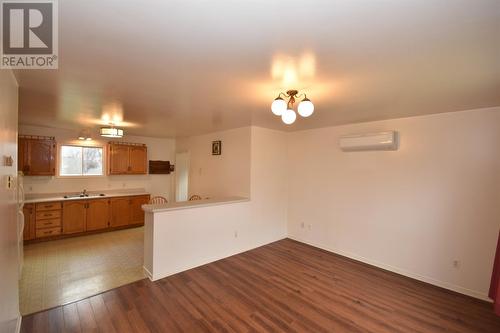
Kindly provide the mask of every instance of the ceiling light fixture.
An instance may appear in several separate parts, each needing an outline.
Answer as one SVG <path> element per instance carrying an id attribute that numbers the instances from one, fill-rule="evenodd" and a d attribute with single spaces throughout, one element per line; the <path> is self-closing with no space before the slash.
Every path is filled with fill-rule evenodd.
<path id="1" fill-rule="evenodd" d="M 271 109 L 274 115 L 281 116 L 283 122 L 288 125 L 294 123 L 297 117 L 293 107 L 297 99 L 302 99 L 298 106 L 297 110 L 300 116 L 304 117 L 308 117 L 312 115 L 314 111 L 314 106 L 312 102 L 307 98 L 306 94 L 301 94 L 299 95 L 297 90 L 289 90 L 285 93 L 280 93 L 276 99 L 272 102 Z M 288 99 L 288 102 L 285 100 Z"/>
<path id="2" fill-rule="evenodd" d="M 81 131 L 78 136 L 78 140 L 87 141 L 91 141 L 92 139 L 89 129 L 85 129 Z"/>
<path id="3" fill-rule="evenodd" d="M 119 138 L 123 137 L 124 133 L 123 129 L 116 128 L 113 123 L 112 124 L 111 122 L 109 127 L 102 127 L 100 130 L 100 135 L 103 137 L 115 138 Z"/>

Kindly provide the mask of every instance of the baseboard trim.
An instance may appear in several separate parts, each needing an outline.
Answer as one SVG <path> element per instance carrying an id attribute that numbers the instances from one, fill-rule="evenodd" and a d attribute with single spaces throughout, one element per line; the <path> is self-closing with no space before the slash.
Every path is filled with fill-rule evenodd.
<path id="1" fill-rule="evenodd" d="M 143 271 L 145 274 L 147 278 L 149 278 L 150 281 L 153 281 L 153 277 L 151 272 L 145 267 L 143 265 Z"/>
<path id="2" fill-rule="evenodd" d="M 351 253 L 337 249 L 307 241 L 298 237 L 290 236 L 289 234 L 288 238 L 330 252 L 373 266 L 405 276 L 426 283 L 449 290 L 465 295 L 478 299 L 492 303 L 492 300 L 488 298 L 487 294 L 472 290 L 453 284 L 418 274 L 373 260 Z"/>

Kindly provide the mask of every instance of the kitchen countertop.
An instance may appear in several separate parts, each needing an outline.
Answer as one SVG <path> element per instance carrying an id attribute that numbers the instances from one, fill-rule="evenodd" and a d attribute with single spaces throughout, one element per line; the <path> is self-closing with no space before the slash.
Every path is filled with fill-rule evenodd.
<path id="1" fill-rule="evenodd" d="M 135 190 L 131 191 L 92 191 L 88 193 L 92 196 L 86 197 L 64 198 L 64 195 L 70 195 L 76 193 L 59 193 L 49 194 L 51 193 L 43 194 L 26 194 L 26 198 L 24 201 L 25 204 L 34 203 L 62 201 L 84 200 L 97 199 L 102 199 L 116 197 L 132 196 L 149 195 L 145 190 Z M 106 195 L 102 196 L 99 196 L 101 193 Z"/>
<path id="2" fill-rule="evenodd" d="M 169 203 L 165 204 L 151 204 L 143 205 L 142 208 L 145 212 L 156 213 L 175 210 L 195 208 L 220 205 L 227 204 L 237 203 L 250 201 L 250 198 L 234 196 L 232 197 L 216 198 L 191 201 L 186 201 Z"/>

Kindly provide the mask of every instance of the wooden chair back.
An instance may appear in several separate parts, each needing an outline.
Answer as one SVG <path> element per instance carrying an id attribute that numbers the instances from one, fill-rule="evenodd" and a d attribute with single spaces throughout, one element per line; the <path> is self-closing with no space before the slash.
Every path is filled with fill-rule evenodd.
<path id="1" fill-rule="evenodd" d="M 159 196 L 155 196 L 150 199 L 149 204 L 164 204 L 168 203 L 168 201 L 165 197 Z"/>

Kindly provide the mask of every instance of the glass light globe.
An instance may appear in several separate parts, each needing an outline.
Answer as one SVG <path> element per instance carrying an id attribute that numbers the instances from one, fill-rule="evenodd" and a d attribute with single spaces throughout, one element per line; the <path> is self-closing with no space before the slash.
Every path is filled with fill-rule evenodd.
<path id="1" fill-rule="evenodd" d="M 314 111 L 314 106 L 312 102 L 308 99 L 306 98 L 298 104 L 298 113 L 303 117 L 309 117 Z"/>
<path id="2" fill-rule="evenodd" d="M 279 97 L 275 99 L 272 104 L 271 107 L 272 112 L 277 116 L 281 116 L 286 110 L 287 106 L 287 103 L 280 97 Z"/>
<path id="3" fill-rule="evenodd" d="M 289 109 L 282 114 L 282 120 L 285 124 L 289 125 L 295 122 L 296 118 L 296 114 L 293 110 Z"/>

